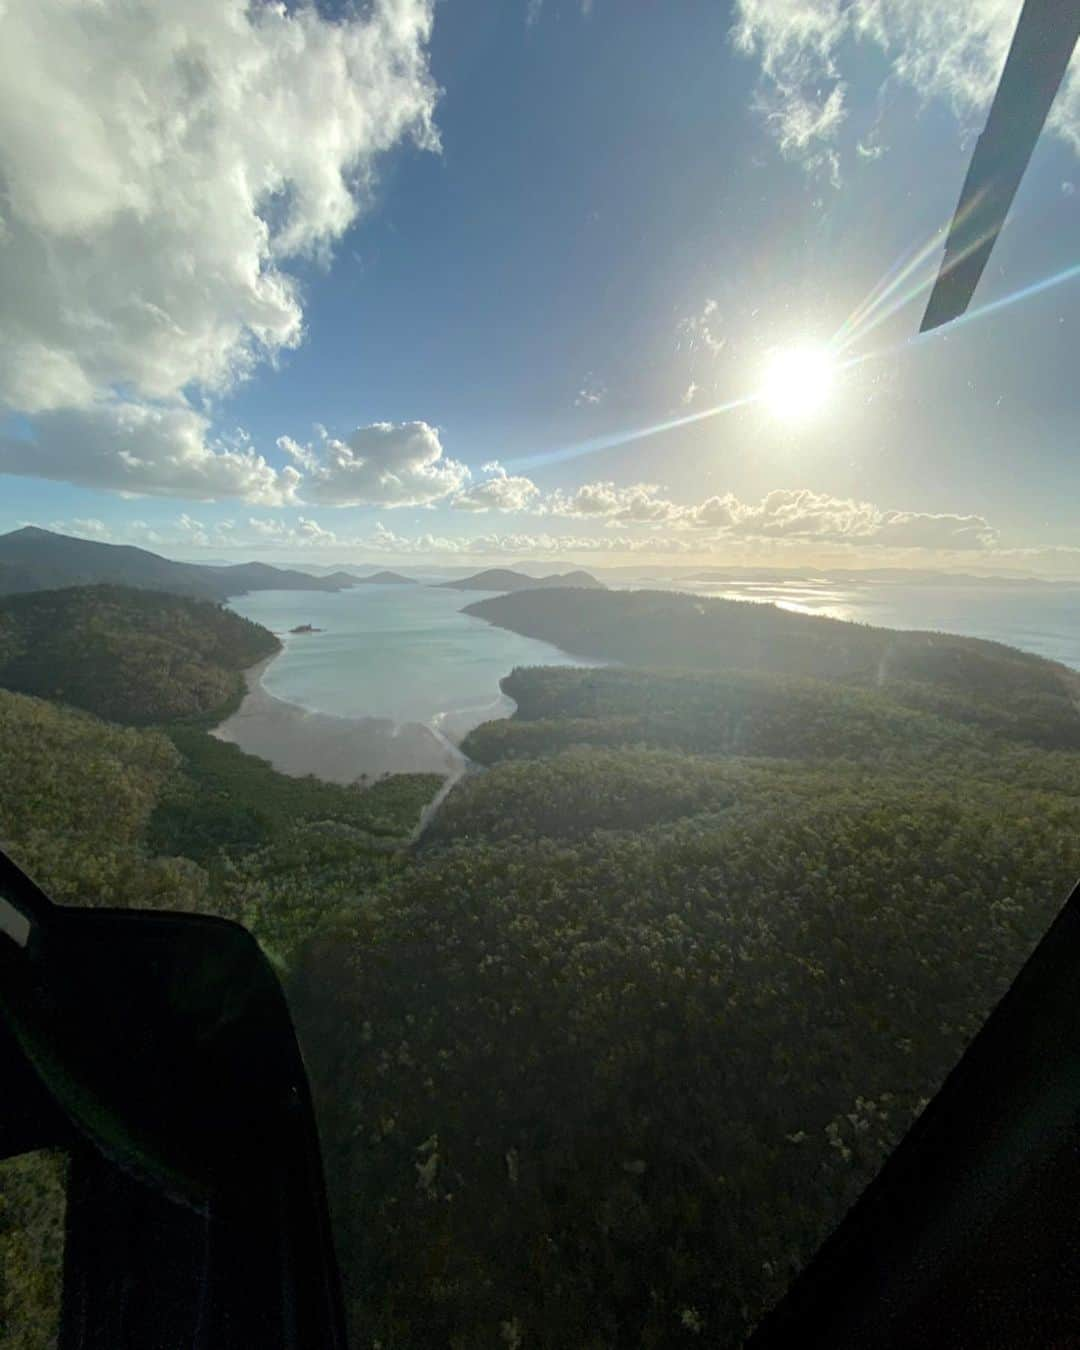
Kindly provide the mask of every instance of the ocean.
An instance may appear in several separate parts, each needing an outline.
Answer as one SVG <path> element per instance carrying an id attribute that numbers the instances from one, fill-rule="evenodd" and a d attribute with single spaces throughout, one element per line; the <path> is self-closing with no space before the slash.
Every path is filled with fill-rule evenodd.
<path id="1" fill-rule="evenodd" d="M 1080 585 L 1032 582 L 955 582 L 908 584 L 892 580 L 837 581 L 826 579 L 793 582 L 677 583 L 679 589 L 691 589 L 702 595 L 775 603 L 793 611 L 899 629 L 940 631 L 988 639 L 1014 646 L 1080 669 Z"/>

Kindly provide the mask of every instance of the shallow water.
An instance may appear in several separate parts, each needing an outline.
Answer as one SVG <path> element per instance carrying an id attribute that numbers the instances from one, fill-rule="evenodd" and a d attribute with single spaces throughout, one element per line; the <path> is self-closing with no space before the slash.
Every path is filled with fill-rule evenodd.
<path id="1" fill-rule="evenodd" d="M 462 613 L 463 606 L 487 596 L 486 592 L 465 592 L 420 585 L 361 586 L 337 593 L 277 591 L 258 592 L 230 600 L 231 608 L 278 633 L 285 649 L 268 667 L 261 683 L 270 694 L 306 709 L 342 717 L 388 719 L 398 725 L 417 723 L 435 728 L 456 741 L 479 722 L 508 713 L 514 705 L 500 692 L 499 681 L 516 666 L 560 664 L 586 667 L 595 663 L 571 656 L 546 643 L 519 636 Z M 291 636 L 288 630 L 306 622 L 325 631 Z"/>

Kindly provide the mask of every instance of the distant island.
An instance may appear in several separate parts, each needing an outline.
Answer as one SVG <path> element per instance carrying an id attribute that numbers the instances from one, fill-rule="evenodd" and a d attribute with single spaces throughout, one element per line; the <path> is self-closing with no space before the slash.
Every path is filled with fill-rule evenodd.
<path id="1" fill-rule="evenodd" d="M 316 627 L 310 624 L 301 624 L 289 630 L 290 635 L 319 633 L 325 630 Z"/>
<path id="2" fill-rule="evenodd" d="M 142 548 L 81 539 L 30 526 L 0 536 L 0 595 L 100 584 L 119 585 L 215 601 L 256 590 L 295 590 L 333 592 L 355 585 L 358 579 L 340 570 L 320 578 L 294 569 L 275 567 L 261 562 L 215 565 L 172 561 Z"/>
<path id="3" fill-rule="evenodd" d="M 496 568 L 482 571 L 465 578 L 439 583 L 439 588 L 509 592 L 542 589 L 563 589 L 567 588 L 605 590 L 606 585 L 590 574 L 581 570 L 535 578 L 516 570 Z"/>
<path id="4" fill-rule="evenodd" d="M 404 584 L 417 584 L 414 578 L 408 577 L 396 572 L 383 570 L 367 577 L 353 578 L 353 584 L 399 585 Z"/>

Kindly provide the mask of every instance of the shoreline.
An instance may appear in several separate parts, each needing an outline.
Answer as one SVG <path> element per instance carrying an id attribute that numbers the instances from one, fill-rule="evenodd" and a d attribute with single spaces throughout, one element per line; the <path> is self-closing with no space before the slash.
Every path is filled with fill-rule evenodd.
<path id="1" fill-rule="evenodd" d="M 436 773 L 448 779 L 438 795 L 439 799 L 467 772 L 470 762 L 444 734 L 420 723 L 398 724 L 387 718 L 351 718 L 309 710 L 271 694 L 262 683 L 263 674 L 280 653 L 272 654 L 243 671 L 247 691 L 238 709 L 209 732 L 218 740 L 237 745 L 241 750 L 269 761 L 277 771 L 297 777 L 309 774 L 329 782 L 352 785 L 365 777 L 372 782 L 386 773 Z"/>

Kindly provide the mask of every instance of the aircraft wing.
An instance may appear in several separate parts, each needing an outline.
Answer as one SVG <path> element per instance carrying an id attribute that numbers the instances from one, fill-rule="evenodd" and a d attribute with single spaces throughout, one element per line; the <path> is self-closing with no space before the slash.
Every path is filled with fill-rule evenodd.
<path id="1" fill-rule="evenodd" d="M 1076 0 L 1025 0 L 988 119 L 976 146 L 946 242 L 944 259 L 919 330 L 926 332 L 960 316 L 966 310 L 1006 218 L 1080 34 L 1080 3 Z"/>

